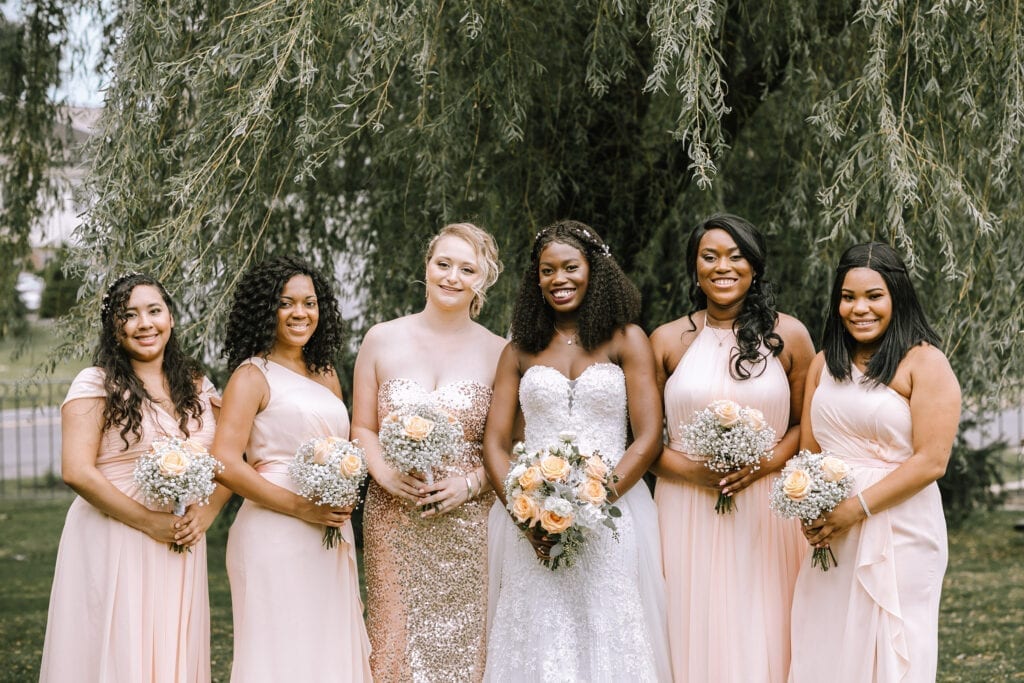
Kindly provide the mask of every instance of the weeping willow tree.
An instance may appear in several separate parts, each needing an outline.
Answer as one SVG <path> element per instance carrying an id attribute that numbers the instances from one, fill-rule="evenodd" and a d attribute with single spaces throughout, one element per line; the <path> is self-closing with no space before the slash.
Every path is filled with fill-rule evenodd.
<path id="1" fill-rule="evenodd" d="M 48 206 L 52 206 L 60 192 L 59 181 L 49 171 L 64 162 L 65 141 L 55 133 L 59 123 L 67 123 L 67 117 L 50 93 L 60 80 L 59 60 L 66 43 L 65 11 L 55 4 L 39 3 L 27 7 L 23 21 L 11 21 L 0 14 L 0 339 L 24 322 L 14 290 L 18 273 L 26 267 L 31 250 L 30 233 Z"/>
<path id="2" fill-rule="evenodd" d="M 474 220 L 497 235 L 507 270 L 482 317 L 494 330 L 505 330 L 514 291 L 534 232 L 555 218 L 574 217 L 594 225 L 644 292 L 644 324 L 649 328 L 687 311 L 683 241 L 690 226 L 712 210 L 742 213 L 767 230 L 782 309 L 801 317 L 816 336 L 834 262 L 847 245 L 870 238 L 892 243 L 905 255 L 969 397 L 979 402 L 1016 392 L 1022 372 L 1021 207 L 1021 137 L 1024 126 L 1024 17 L 1015 2 L 723 2 L 711 0 L 583 0 L 571 4 L 467 0 L 246 2 L 215 0 L 144 3 L 122 1 L 108 11 L 112 81 L 94 146 L 87 221 L 79 233 L 76 262 L 88 289 L 69 327 L 79 350 L 89 345 L 98 294 L 116 273 L 138 269 L 159 275 L 185 307 L 186 333 L 214 359 L 234 284 L 246 266 L 271 254 L 299 253 L 336 274 L 357 310 L 354 340 L 366 325 L 413 310 L 421 303 L 422 251 L 428 236 L 448 220 Z"/>

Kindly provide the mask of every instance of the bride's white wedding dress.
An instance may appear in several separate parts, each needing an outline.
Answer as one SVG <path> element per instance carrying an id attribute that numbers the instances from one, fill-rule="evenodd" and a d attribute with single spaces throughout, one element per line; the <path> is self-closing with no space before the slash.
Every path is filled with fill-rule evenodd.
<path id="1" fill-rule="evenodd" d="M 489 625 L 486 681 L 671 681 L 656 510 L 647 487 L 641 481 L 616 502 L 623 514 L 617 521 L 618 541 L 609 529 L 589 538 L 573 566 L 550 570 L 538 561 L 532 547 L 499 501 L 492 507 L 489 523 Z M 590 366 L 574 381 L 551 367 L 531 366 L 521 378 L 519 397 L 525 421 L 526 448 L 533 450 L 557 443 L 559 432 L 575 431 L 581 451 L 598 450 L 611 465 L 616 464 L 625 450 L 627 425 L 625 377 L 619 365 L 601 362 Z"/>

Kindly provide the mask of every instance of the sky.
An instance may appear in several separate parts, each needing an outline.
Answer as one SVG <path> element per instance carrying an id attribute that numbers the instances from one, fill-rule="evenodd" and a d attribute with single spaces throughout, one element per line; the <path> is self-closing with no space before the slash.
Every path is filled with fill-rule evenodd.
<path id="1" fill-rule="evenodd" d="M 71 17 L 69 21 L 71 44 L 81 50 L 81 54 L 74 57 L 66 54 L 62 61 L 62 83 L 55 93 L 58 98 L 66 98 L 69 104 L 77 106 L 97 107 L 102 105 L 101 79 L 93 70 L 98 59 L 99 49 L 102 39 L 102 30 L 99 20 L 91 14 L 80 13 Z M 19 22 L 23 9 L 21 0 L 0 0 L 0 11 L 9 20 Z"/>

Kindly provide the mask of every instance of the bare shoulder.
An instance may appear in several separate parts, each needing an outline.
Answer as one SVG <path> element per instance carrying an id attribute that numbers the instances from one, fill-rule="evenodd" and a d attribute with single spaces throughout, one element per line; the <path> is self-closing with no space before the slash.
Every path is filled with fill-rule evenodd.
<path id="1" fill-rule="evenodd" d="M 798 319 L 791 315 L 779 312 L 775 330 L 782 338 L 785 344 L 791 341 L 797 342 L 806 340 L 810 342 L 811 338 L 805 325 Z"/>
<path id="2" fill-rule="evenodd" d="M 957 381 L 948 359 L 942 351 L 929 343 L 923 342 L 908 350 L 901 364 L 906 364 L 913 378 L 918 379 L 933 376 L 944 377 L 948 380 Z"/>
<path id="3" fill-rule="evenodd" d="M 474 332 L 476 340 L 480 343 L 486 345 L 488 349 L 496 355 L 501 353 L 502 349 L 506 346 L 508 340 L 496 334 L 481 324 L 474 322 Z"/>

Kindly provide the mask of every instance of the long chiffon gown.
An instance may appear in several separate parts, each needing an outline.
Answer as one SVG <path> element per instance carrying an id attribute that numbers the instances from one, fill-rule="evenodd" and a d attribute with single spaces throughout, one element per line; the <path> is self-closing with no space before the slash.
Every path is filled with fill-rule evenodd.
<path id="1" fill-rule="evenodd" d="M 364 514 L 364 550 L 367 596 L 367 625 L 372 646 L 371 665 L 375 681 L 479 681 L 484 673 L 487 581 L 487 515 L 495 495 L 490 491 L 439 517 L 422 520 L 420 511 L 370 482 Z M 381 384 L 378 394 L 379 420 L 401 406 L 432 403 L 451 412 L 461 423 L 466 441 L 462 451 L 446 457 L 433 474 L 436 481 L 451 476 L 464 477 L 481 465 L 482 437 L 491 395 L 490 387 L 471 381 L 456 381 L 430 391 L 413 380 L 395 377 Z"/>
<path id="2" fill-rule="evenodd" d="M 82 497 L 76 497 L 69 508 L 59 547 L 53 583 L 39 680 L 57 683 L 72 681 L 143 681 L 184 683 L 210 680 L 210 629 L 205 536 L 187 553 L 176 553 L 165 544 L 97 510 Z M 154 510 L 171 511 L 148 503 L 132 478 L 136 461 L 158 437 L 184 437 L 175 418 L 149 401 L 142 403 L 142 438 L 126 447 L 116 426 L 104 431 L 95 466 L 121 492 Z M 104 371 L 95 366 L 82 370 L 72 383 L 64 404 L 81 398 L 105 398 Z M 204 380 L 200 396 L 203 406 L 202 425 L 190 424 L 190 438 L 209 448 L 216 425 L 209 401 L 216 393 L 210 381 Z"/>
<path id="3" fill-rule="evenodd" d="M 490 623 L 485 680 L 494 682 L 579 681 L 594 683 L 628 681 L 671 681 L 665 625 L 664 588 L 660 567 L 657 514 L 647 487 L 640 481 L 615 502 L 623 514 L 616 520 L 617 538 L 607 528 L 587 540 L 574 565 L 551 570 L 538 562 L 532 546 L 498 501 L 490 513 Z M 525 421 L 525 446 L 532 451 L 559 443 L 559 432 L 574 431 L 581 451 L 598 450 L 612 467 L 624 454 L 627 433 L 625 377 L 619 365 L 604 362 L 591 365 L 573 381 L 552 367 L 532 365 L 521 378 L 519 397 Z"/>
<path id="4" fill-rule="evenodd" d="M 232 599 L 234 634 L 234 656 L 230 680 L 242 683 L 301 681 L 305 683 L 371 680 L 368 661 L 369 645 L 362 619 L 353 531 L 349 521 L 341 529 L 344 542 L 329 550 L 321 545 L 324 528 L 245 500 L 229 532 L 226 560 Z M 311 438 L 325 436 L 349 437 L 349 420 L 344 404 L 328 388 L 270 360 L 254 358 L 246 360 L 265 374 L 271 393 L 266 407 L 256 415 L 246 452 L 247 460 L 266 480 L 295 492 L 296 488 L 286 470 L 300 444 Z"/>
<path id="5" fill-rule="evenodd" d="M 658 479 L 655 491 L 661 534 L 664 572 L 667 586 L 669 635 L 674 679 L 677 683 L 783 683 L 789 671 L 789 618 L 794 584 L 808 546 L 796 520 L 781 520 L 769 510 L 770 477 L 762 477 L 734 497 L 734 512 L 725 515 L 715 512 L 718 491 L 670 478 Z M 730 375 L 730 355 L 736 339 L 731 330 L 722 341 L 706 326 L 697 336 L 666 383 L 664 391 L 665 411 L 671 448 L 684 452 L 680 425 L 692 422 L 693 414 L 717 399 L 730 399 L 763 412 L 767 422 L 781 439 L 789 424 L 790 392 L 786 374 L 778 358 L 769 357 L 761 375 L 738 381 Z"/>
<path id="6" fill-rule="evenodd" d="M 793 607 L 793 663 L 790 680 L 797 683 L 827 680 L 839 683 L 929 683 L 936 680 L 939 602 L 947 558 L 946 529 L 938 487 L 934 482 L 904 502 L 872 515 L 830 544 L 839 564 L 825 573 L 806 564 L 799 573 Z M 819 447 L 844 459 L 851 466 L 855 481 L 854 494 L 878 482 L 913 454 L 911 414 L 908 401 L 888 386 L 862 382 L 863 374 L 852 366 L 852 381 L 838 382 L 824 369 L 811 405 L 811 427 Z"/>

